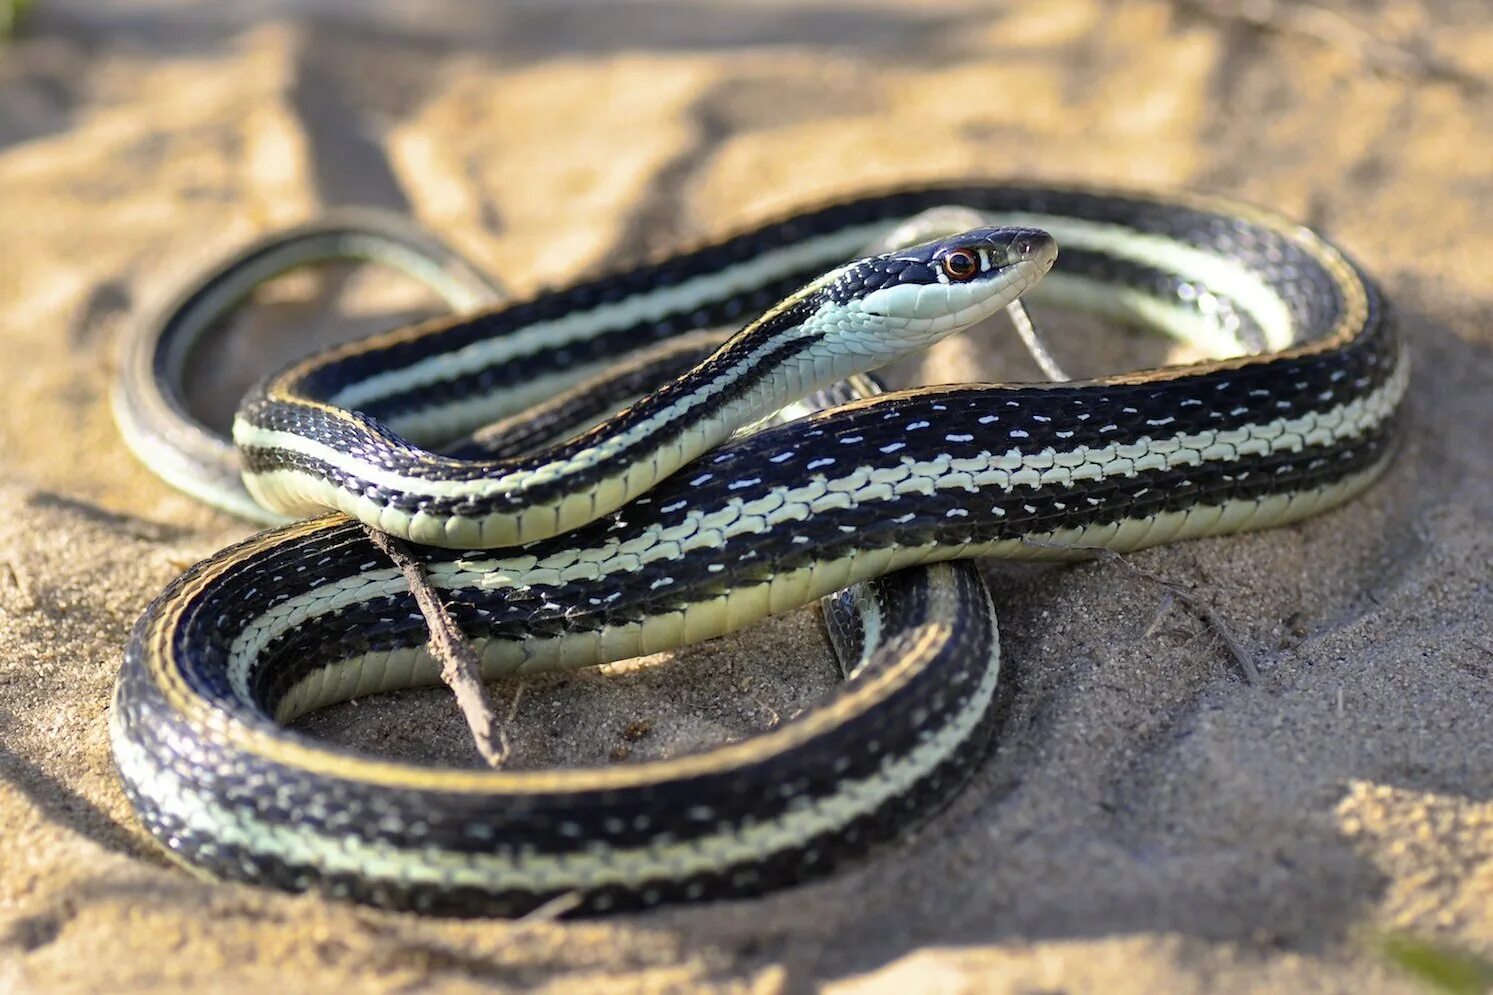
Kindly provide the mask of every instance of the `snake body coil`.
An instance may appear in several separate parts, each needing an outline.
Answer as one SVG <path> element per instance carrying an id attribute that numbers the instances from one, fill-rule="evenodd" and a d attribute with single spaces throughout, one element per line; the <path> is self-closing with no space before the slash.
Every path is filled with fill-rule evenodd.
<path id="1" fill-rule="evenodd" d="M 1307 230 L 1229 202 L 1053 188 L 965 185 L 905 190 L 831 204 L 659 261 L 479 314 L 391 333 L 300 363 L 249 397 L 235 427 L 252 493 L 288 512 L 326 504 L 429 544 L 418 555 L 494 677 L 622 659 L 713 636 L 861 583 L 831 610 L 833 640 L 851 679 L 833 697 L 771 732 L 694 756 L 591 770 L 466 772 L 383 762 L 327 747 L 282 727 L 296 716 L 339 700 L 436 680 L 410 593 L 353 522 L 330 516 L 267 531 L 192 568 L 153 604 L 136 627 L 118 684 L 110 728 L 119 769 L 147 828 L 180 858 L 217 875 L 403 907 L 514 913 L 569 893 L 588 911 L 762 891 L 812 875 L 888 838 L 950 797 L 988 742 L 998 663 L 994 619 L 977 573 L 943 562 L 970 557 L 1062 558 L 1066 547 L 1128 549 L 1291 522 L 1344 501 L 1374 480 L 1389 458 L 1408 369 L 1375 287 L 1340 253 Z M 1049 262 L 1041 231 L 1055 236 L 1063 255 L 1031 295 L 1153 326 L 1229 358 L 1068 384 L 946 386 L 891 392 L 725 441 L 757 414 L 882 360 L 867 338 L 896 339 L 894 355 L 997 309 Z M 765 309 L 767 314 L 680 379 L 578 437 L 518 454 L 462 435 L 601 376 L 621 356 Z M 898 220 L 943 203 L 970 206 L 996 227 L 843 266 L 843 260 Z"/>

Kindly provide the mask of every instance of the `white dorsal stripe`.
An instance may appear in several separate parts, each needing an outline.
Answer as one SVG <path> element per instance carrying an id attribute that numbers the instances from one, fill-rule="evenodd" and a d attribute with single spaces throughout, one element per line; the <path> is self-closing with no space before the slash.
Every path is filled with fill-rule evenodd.
<path id="1" fill-rule="evenodd" d="M 377 880 L 538 891 L 635 884 L 759 860 L 846 825 L 904 793 L 954 753 L 975 731 L 990 705 L 998 677 L 998 661 L 992 660 L 969 698 L 935 733 L 904 754 L 886 758 L 877 772 L 864 778 L 839 782 L 832 793 L 792 804 L 782 814 L 747 825 L 735 825 L 683 842 L 656 841 L 642 847 L 616 848 L 595 844 L 565 854 L 511 853 L 463 853 L 426 847 L 413 851 L 388 843 L 320 833 L 313 824 L 265 820 L 243 809 L 228 811 L 212 796 L 158 764 L 112 722 L 114 755 L 124 777 L 164 813 L 219 843 L 276 858 L 291 866 L 312 865 L 323 875 L 352 874 Z"/>
<path id="2" fill-rule="evenodd" d="M 730 498 L 725 507 L 689 510 L 679 524 L 667 528 L 653 525 L 628 539 L 587 549 L 563 551 L 543 560 L 515 550 L 495 557 L 475 550 L 471 556 L 431 565 L 429 578 L 436 587 L 497 589 L 597 579 L 638 569 L 645 564 L 722 544 L 739 535 L 763 532 L 803 518 L 807 513 L 841 507 L 852 499 L 858 502 L 889 500 L 901 493 L 932 493 L 938 489 L 1015 488 L 1129 477 L 1141 472 L 1273 454 L 1358 437 L 1377 428 L 1399 404 L 1408 382 L 1408 364 L 1400 361 L 1389 380 L 1370 394 L 1324 410 L 1227 430 L 1159 436 L 1128 444 L 1023 453 L 1014 448 L 956 460 L 944 455 L 927 462 L 907 459 L 888 471 L 872 473 L 863 468 L 833 479 L 817 473 L 801 484 L 769 488 L 750 501 Z M 376 597 L 392 596 L 406 589 L 401 576 L 389 568 L 326 584 L 275 606 L 247 624 L 230 647 L 229 676 L 236 693 L 246 702 L 248 679 L 255 658 L 271 640 L 313 618 Z M 329 492 L 339 489 L 321 480 Z"/>
<path id="3" fill-rule="evenodd" d="M 826 302 L 798 323 L 777 332 L 737 362 L 698 382 L 691 390 L 622 431 L 613 432 L 564 459 L 547 462 L 534 469 L 512 470 L 468 480 L 418 478 L 380 467 L 355 450 L 349 451 L 296 433 L 265 429 L 245 420 L 236 421 L 233 432 L 238 446 L 293 451 L 368 483 L 411 494 L 447 498 L 482 498 L 520 492 L 527 487 L 574 474 L 608 461 L 655 436 L 663 427 L 683 421 L 697 408 L 761 371 L 775 352 L 796 341 L 808 343 L 782 371 L 777 391 L 787 391 L 780 404 L 872 366 L 892 361 L 953 330 L 989 316 L 1043 275 L 1028 265 L 1008 269 L 975 284 L 925 287 L 898 285 L 876 291 L 847 305 Z M 723 441 L 773 395 L 754 388 L 689 426 L 690 445 L 695 453 Z M 320 506 L 317 489 L 291 485 L 274 492 L 257 489 L 259 474 L 245 473 L 251 492 L 279 510 L 312 510 Z M 884 310 L 893 318 L 864 310 L 865 304 Z M 347 496 L 333 506 L 346 507 Z M 911 316 L 919 308 L 930 313 Z M 676 444 L 660 439 L 659 446 Z"/>
<path id="4" fill-rule="evenodd" d="M 350 409 L 570 344 L 674 313 L 685 312 L 815 266 L 828 267 L 844 261 L 896 222 L 851 227 L 762 254 L 748 261 L 668 287 L 643 292 L 625 300 L 528 326 L 511 334 L 477 342 L 455 352 L 428 357 L 401 368 L 380 373 L 345 387 L 327 400 L 333 405 Z M 1243 264 L 1161 235 L 1144 234 L 1125 227 L 1039 213 L 986 212 L 984 219 L 990 225 L 1034 227 L 1050 232 L 1061 246 L 1095 251 L 1162 270 L 1233 299 L 1257 321 L 1273 350 L 1291 343 L 1293 331 L 1288 309 L 1281 298 Z"/>
<path id="5" fill-rule="evenodd" d="M 797 242 L 717 272 L 699 276 L 673 286 L 646 291 L 617 302 L 532 324 L 511 334 L 477 342 L 455 352 L 428 357 L 401 368 L 385 372 L 346 386 L 328 401 L 350 410 L 379 399 L 460 377 L 494 365 L 660 318 L 671 313 L 686 312 L 816 266 L 830 267 L 847 259 L 880 230 L 882 225 L 864 225 Z"/>

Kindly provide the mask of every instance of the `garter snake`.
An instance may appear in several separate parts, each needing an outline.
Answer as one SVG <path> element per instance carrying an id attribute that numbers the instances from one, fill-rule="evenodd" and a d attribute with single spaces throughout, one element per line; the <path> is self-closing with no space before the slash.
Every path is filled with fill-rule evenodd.
<path id="1" fill-rule="evenodd" d="M 702 753 L 656 762 L 559 771 L 465 771 L 385 762 L 328 747 L 283 728 L 296 715 L 355 696 L 435 681 L 412 598 L 353 521 L 335 514 L 267 530 L 191 568 L 148 608 L 130 639 L 111 714 L 111 740 L 126 789 L 150 832 L 181 861 L 218 876 L 408 908 L 506 914 L 572 893 L 585 911 L 762 892 L 815 874 L 891 836 L 951 797 L 989 740 L 998 653 L 989 597 L 963 557 L 1068 558 L 1070 546 L 1128 549 L 1291 522 L 1347 500 L 1388 463 L 1409 370 L 1377 289 L 1351 261 L 1312 232 L 1267 213 L 1210 197 L 971 183 L 874 193 L 803 211 L 682 252 L 483 311 L 403 329 L 322 353 L 263 382 L 242 404 L 234 428 L 249 490 L 284 514 L 329 506 L 423 543 L 417 554 L 494 677 L 621 659 L 720 634 L 858 583 L 827 617 L 849 679 L 839 692 L 773 731 Z M 1162 330 L 1220 355 L 1208 362 L 1058 384 L 953 385 L 887 392 L 734 438 L 733 431 L 784 402 L 964 326 L 1035 283 L 1031 296 Z M 681 348 L 687 370 L 612 418 L 555 443 L 595 391 L 620 357 L 645 356 L 678 373 L 657 351 L 693 331 L 758 315 L 719 350 Z M 978 210 L 989 227 L 844 263 L 895 222 L 945 203 Z M 526 434 L 520 410 L 546 400 L 550 428 Z M 145 353 L 174 348 L 156 327 Z"/>

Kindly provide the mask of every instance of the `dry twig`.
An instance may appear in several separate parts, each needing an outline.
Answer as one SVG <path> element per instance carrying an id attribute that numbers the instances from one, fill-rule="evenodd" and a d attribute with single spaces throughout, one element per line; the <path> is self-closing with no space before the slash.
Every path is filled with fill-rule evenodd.
<path id="1" fill-rule="evenodd" d="M 497 718 L 493 703 L 481 675 L 480 660 L 431 586 L 421 566 L 398 539 L 371 528 L 365 528 L 371 541 L 392 560 L 404 576 L 426 621 L 429 634 L 428 649 L 441 664 L 441 678 L 451 689 L 471 731 L 477 749 L 489 767 L 500 768 L 508 757 L 509 745 Z M 516 711 L 522 687 L 515 696 L 511 711 Z"/>
<path id="2" fill-rule="evenodd" d="M 1261 675 L 1252 656 L 1212 607 L 1186 588 L 1135 566 L 1114 550 L 1102 547 L 1065 545 L 1023 537 L 1024 544 L 1042 548 L 1091 553 L 1095 558 L 1116 564 L 1137 578 L 1160 587 L 1170 597 L 1181 603 L 1199 617 L 1220 640 L 1238 666 L 1247 684 L 1260 683 Z"/>

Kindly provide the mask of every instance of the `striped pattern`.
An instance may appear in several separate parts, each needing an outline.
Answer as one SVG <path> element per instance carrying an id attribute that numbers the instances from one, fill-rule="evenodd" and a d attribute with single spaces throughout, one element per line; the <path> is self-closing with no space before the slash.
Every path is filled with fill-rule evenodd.
<path id="1" fill-rule="evenodd" d="M 345 410 L 338 401 L 370 405 L 368 383 L 404 382 L 392 370 L 366 374 L 366 379 L 333 389 L 336 371 L 348 372 L 347 350 L 303 364 L 272 380 L 244 403 L 235 421 L 234 436 L 244 458 L 245 484 L 261 503 L 285 512 L 337 509 L 401 538 L 454 548 L 510 546 L 559 534 L 615 509 L 743 427 L 806 394 L 912 353 L 1001 309 L 1044 276 L 1056 255 L 1050 236 L 1038 231 L 1007 228 L 974 231 L 857 261 L 820 276 L 773 308 L 692 370 L 581 437 L 503 461 L 459 461 L 416 447 L 366 415 Z M 625 301 L 522 330 L 513 337 L 561 336 L 560 324 L 585 319 L 609 328 L 619 310 L 636 321 L 635 301 Z M 938 264 L 945 255 L 966 249 L 983 260 L 982 270 L 967 282 L 952 283 Z M 440 355 L 457 379 L 474 363 L 468 353 L 490 354 L 485 342 Z M 359 367 L 380 362 L 389 349 L 374 344 L 353 353 Z M 425 354 L 438 347 L 446 333 L 430 329 L 419 340 Z M 423 376 L 433 359 L 417 359 L 406 373 Z M 728 272 L 715 283 L 735 289 L 743 278 Z M 703 277 L 680 292 L 693 302 Z M 1018 243 L 1032 258 L 1011 254 Z M 411 352 L 404 341 L 391 351 Z"/>
<path id="2" fill-rule="evenodd" d="M 594 376 L 603 351 L 621 344 L 647 368 L 660 337 L 720 319 L 758 298 L 743 272 L 769 284 L 818 256 L 931 203 L 952 201 L 1054 229 L 1066 253 L 1040 289 L 1063 303 L 1137 321 L 1225 354 L 1221 361 L 1068 384 L 935 387 L 883 394 L 724 442 L 654 483 L 647 493 L 565 534 L 495 551 L 420 550 L 428 572 L 495 677 L 605 662 L 709 637 L 829 595 L 826 619 L 848 680 L 840 691 L 775 731 L 688 757 L 597 769 L 502 772 L 431 769 L 378 761 L 325 747 L 281 727 L 297 715 L 348 698 L 437 680 L 411 596 L 356 525 L 335 516 L 270 530 L 193 568 L 156 601 L 137 625 L 117 687 L 110 731 L 124 784 L 149 830 L 181 858 L 216 875 L 418 910 L 515 913 L 567 894 L 586 912 L 760 892 L 823 872 L 930 814 L 956 791 L 989 742 L 999 655 L 988 593 L 963 558 L 1071 558 L 1074 545 L 1122 550 L 1287 523 L 1340 504 L 1373 482 L 1392 456 L 1409 369 L 1375 288 L 1335 250 L 1300 228 L 1233 205 L 1058 190 L 964 187 L 880 195 L 796 216 L 647 267 L 471 319 L 391 334 L 296 367 L 278 381 L 348 434 L 312 452 L 290 406 L 249 407 L 253 433 L 280 432 L 263 473 L 327 474 L 326 495 L 428 484 L 424 510 L 448 515 L 473 498 L 458 488 L 390 427 L 431 445 L 483 418 L 509 414 L 502 386 L 525 379 L 574 385 Z M 807 300 L 835 282 L 833 275 L 777 309 L 730 356 L 742 371 L 812 313 L 864 299 L 853 292 Z M 563 396 L 546 428 L 526 437 L 512 423 L 495 438 L 541 440 L 600 412 Z M 378 481 L 342 445 L 368 431 L 409 457 L 380 463 Z M 358 415 L 319 406 L 312 396 L 356 403 Z M 435 355 L 459 356 L 441 382 Z"/>
<path id="3" fill-rule="evenodd" d="M 387 266 L 422 282 L 458 312 L 491 305 L 506 296 L 500 284 L 468 263 L 450 247 L 397 215 L 366 208 L 329 210 L 318 219 L 262 238 L 215 264 L 129 330 L 120 375 L 111 399 L 115 421 L 126 443 L 141 461 L 176 487 L 244 518 L 276 524 L 287 519 L 258 505 L 242 486 L 240 463 L 232 443 L 189 413 L 184 382 L 188 357 L 216 324 L 263 282 L 306 264 L 337 260 L 364 260 Z"/>
<path id="4" fill-rule="evenodd" d="M 526 600 L 504 595 L 534 593 L 564 608 L 568 632 L 603 626 L 635 605 L 666 598 L 700 572 L 724 574 L 746 559 L 780 566 L 805 556 L 821 561 L 838 534 L 850 536 L 863 553 L 883 529 L 894 531 L 899 546 L 957 548 L 988 533 L 1048 531 L 1047 525 L 1112 521 L 1125 512 L 1212 497 L 1262 496 L 1351 473 L 1375 461 L 1406 388 L 1406 366 L 1396 363 L 1338 379 L 1338 389 L 1316 391 L 1316 404 L 1269 417 L 1281 402 L 1273 395 L 1222 395 L 1228 409 L 1195 410 L 1189 420 L 1198 425 L 1224 422 L 1229 412 L 1262 413 L 1229 429 L 1172 430 L 1180 416 L 1131 421 L 1124 431 L 1064 398 L 1061 390 L 1015 389 L 1007 397 L 949 391 L 893 410 L 890 396 L 836 432 L 834 457 L 815 444 L 828 434 L 813 421 L 723 449 L 695 475 L 664 485 L 629 509 L 624 529 L 614 519 L 509 556 L 466 555 L 453 562 L 430 563 L 435 586 L 502 603 L 483 620 L 487 627 L 503 626 L 505 610 L 524 631 L 537 621 Z M 393 567 L 358 573 L 281 602 L 243 631 L 231 647 L 229 670 L 239 694 L 247 693 L 250 666 L 271 643 L 322 615 L 404 592 L 401 574 Z M 740 465 L 776 467 L 788 483 L 768 487 L 737 469 Z M 931 460 L 915 460 L 917 432 L 934 432 L 943 452 Z M 987 411 L 1004 409 L 1020 413 L 1005 419 L 1008 449 L 992 452 L 988 445 L 1003 419 Z M 1104 419 L 1135 410 L 1123 396 L 1097 411 Z M 1191 398 L 1217 404 L 1221 391 L 1204 380 Z M 306 648 L 293 641 L 281 651 L 292 660 Z"/>

